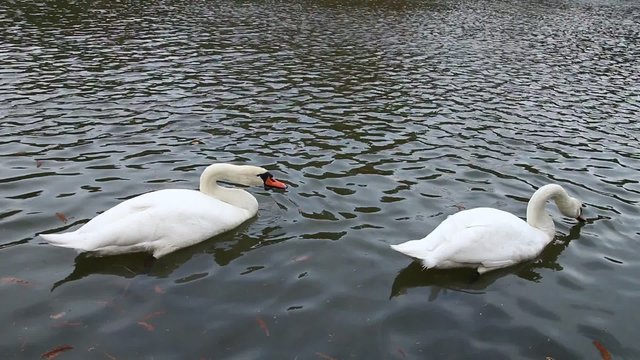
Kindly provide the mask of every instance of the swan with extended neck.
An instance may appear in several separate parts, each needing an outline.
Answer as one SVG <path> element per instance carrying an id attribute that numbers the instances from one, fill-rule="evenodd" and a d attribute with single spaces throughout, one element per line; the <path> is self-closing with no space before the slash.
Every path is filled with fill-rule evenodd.
<path id="1" fill-rule="evenodd" d="M 269 187 L 285 189 L 287 185 L 275 179 L 265 168 L 246 165 L 220 164 L 209 165 L 203 172 L 200 178 L 200 190 L 178 189 L 167 189 L 146 193 L 127 200 L 109 209 L 91 220 L 75 231 L 57 234 L 40 234 L 41 237 L 52 245 L 75 249 L 80 252 L 90 252 L 94 255 L 109 255 L 133 252 L 151 252 L 156 259 L 179 249 L 195 244 L 236 227 L 256 214 L 258 210 L 258 203 L 255 197 L 245 190 L 220 186 L 216 181 L 221 180 L 242 185 L 251 186 L 263 185 Z"/>
<path id="2" fill-rule="evenodd" d="M 559 185 L 549 184 L 538 189 L 532 196 L 527 207 L 527 222 L 514 215 L 501 210 L 490 208 L 476 208 L 462 211 L 448 217 L 423 239 L 409 241 L 396 245 L 390 245 L 393 249 L 419 260 L 425 268 L 446 268 L 467 267 L 476 268 L 479 274 L 492 270 L 506 267 L 539 255 L 546 245 L 552 241 L 555 234 L 555 227 L 552 218 L 545 210 L 546 200 L 553 199 L 562 214 L 582 221 L 582 202 L 572 197 Z"/>

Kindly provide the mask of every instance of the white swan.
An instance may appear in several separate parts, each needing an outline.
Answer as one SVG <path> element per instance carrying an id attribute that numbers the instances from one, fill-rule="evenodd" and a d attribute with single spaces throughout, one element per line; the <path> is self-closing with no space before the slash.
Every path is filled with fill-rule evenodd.
<path id="1" fill-rule="evenodd" d="M 506 267 L 537 256 L 555 235 L 555 227 L 550 215 L 544 210 L 547 199 L 553 199 L 562 214 L 582 221 L 582 202 L 569 196 L 561 186 L 554 184 L 549 184 L 538 189 L 532 196 L 527 207 L 527 218 L 526 222 L 516 216 L 501 210 L 490 208 L 476 208 L 462 211 L 448 217 L 423 239 L 409 241 L 396 245 L 390 245 L 393 249 L 409 256 L 420 260 L 425 268 L 444 268 L 467 267 L 476 268 L 479 274 L 492 270 Z"/>
<path id="2" fill-rule="evenodd" d="M 184 189 L 168 189 L 151 192 L 126 200 L 95 217 L 75 231 L 57 234 L 39 234 L 43 239 L 55 246 L 73 248 L 79 251 L 87 251 L 99 256 L 133 252 L 151 252 L 156 259 L 177 250 L 197 243 L 234 228 L 255 215 L 258 209 L 258 203 L 254 196 L 241 189 L 222 187 L 217 184 L 218 179 L 247 186 L 256 185 L 285 189 L 287 185 L 277 180 L 264 168 L 246 165 L 214 164 L 206 168 L 200 178 L 200 191 Z"/>

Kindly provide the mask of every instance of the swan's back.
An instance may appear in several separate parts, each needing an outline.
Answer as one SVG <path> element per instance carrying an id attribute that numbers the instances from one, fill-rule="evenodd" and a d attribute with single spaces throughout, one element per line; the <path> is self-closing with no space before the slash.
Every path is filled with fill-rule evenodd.
<path id="1" fill-rule="evenodd" d="M 256 214 L 193 190 L 177 189 L 166 189 L 141 195 L 123 202 L 97 216 L 75 231 L 70 233 L 41 235 L 46 240 L 54 245 L 72 248 L 82 251 L 90 251 L 103 255 L 140 251 L 150 251 L 157 257 L 232 229 Z"/>
<path id="2" fill-rule="evenodd" d="M 550 240 L 543 232 L 530 226 L 523 220 L 507 212 L 491 208 L 476 208 L 459 212 L 450 216 L 423 239 L 410 241 L 397 245 L 392 245 L 392 248 L 409 256 L 422 260 L 423 265 L 428 268 L 476 267 L 488 269 L 507 266 L 537 255 Z"/>
<path id="3" fill-rule="evenodd" d="M 169 222 L 175 222 L 179 216 L 181 218 L 186 210 L 189 214 L 195 212 L 212 215 L 214 214 L 219 223 L 232 223 L 237 222 L 237 217 L 246 217 L 245 221 L 254 214 L 248 214 L 242 209 L 231 205 L 195 190 L 181 189 L 165 189 L 146 193 L 127 200 L 109 209 L 92 219 L 76 231 L 91 232 L 111 225 L 115 222 L 130 216 L 134 214 L 144 212 L 145 210 L 154 209 L 161 212 L 166 211 L 171 213 L 163 215 L 169 217 Z"/>

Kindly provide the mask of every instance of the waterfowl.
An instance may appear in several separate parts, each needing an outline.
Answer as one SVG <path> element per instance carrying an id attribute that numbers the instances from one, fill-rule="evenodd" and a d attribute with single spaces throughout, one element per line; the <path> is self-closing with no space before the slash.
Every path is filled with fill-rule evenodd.
<path id="1" fill-rule="evenodd" d="M 179 189 L 167 189 L 146 193 L 127 200 L 111 208 L 95 217 L 75 231 L 56 234 L 40 234 L 41 237 L 52 245 L 75 249 L 80 252 L 89 252 L 93 255 L 101 256 L 133 252 L 150 252 L 156 259 L 177 250 L 200 242 L 218 234 L 231 230 L 255 215 L 258 209 L 258 203 L 255 197 L 245 190 L 221 186 L 216 182 L 220 180 L 247 186 L 260 186 L 285 189 L 287 185 L 275 179 L 266 169 L 255 166 L 220 163 L 208 166 L 201 175 L 199 190 Z"/>
<path id="2" fill-rule="evenodd" d="M 479 274 L 512 265 L 522 261 L 536 257 L 555 237 L 555 227 L 552 218 L 545 210 L 546 200 L 553 199 L 562 214 L 582 221 L 582 202 L 570 196 L 559 184 L 548 184 L 535 191 L 527 205 L 526 222 L 512 214 L 498 209 L 482 207 L 461 211 L 448 217 L 430 233 L 425 238 L 390 246 L 395 250 L 419 260 L 425 268 L 445 268 L 467 267 L 476 268 Z"/>

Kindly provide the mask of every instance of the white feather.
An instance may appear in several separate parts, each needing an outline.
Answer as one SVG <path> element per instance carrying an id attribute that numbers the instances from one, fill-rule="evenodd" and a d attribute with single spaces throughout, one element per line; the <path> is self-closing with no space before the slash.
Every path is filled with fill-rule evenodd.
<path id="1" fill-rule="evenodd" d="M 528 222 L 502 210 L 490 208 L 476 208 L 462 211 L 448 217 L 428 235 L 422 239 L 409 241 L 398 245 L 390 245 L 393 249 L 409 256 L 420 260 L 425 268 L 443 268 L 466 267 L 476 268 L 480 273 L 512 265 L 537 256 L 552 239 L 555 233 L 553 222 L 543 208 L 547 200 L 553 198 L 563 214 L 579 216 L 582 203 L 568 196 L 560 186 L 552 184 L 540 188 L 532 197 L 528 206 Z"/>
<path id="2" fill-rule="evenodd" d="M 233 229 L 256 214 L 258 207 L 257 200 L 250 194 L 243 190 L 219 187 L 216 180 L 229 179 L 248 185 L 260 184 L 259 175 L 267 172 L 264 168 L 226 164 L 215 164 L 208 167 L 202 174 L 200 187 L 202 191 L 182 189 L 168 189 L 147 193 L 122 202 L 94 218 L 75 231 L 59 234 L 41 234 L 40 236 L 52 245 L 92 252 L 96 255 L 107 255 L 141 251 L 150 252 L 157 258 L 179 249 L 195 244 L 216 235 Z"/>

